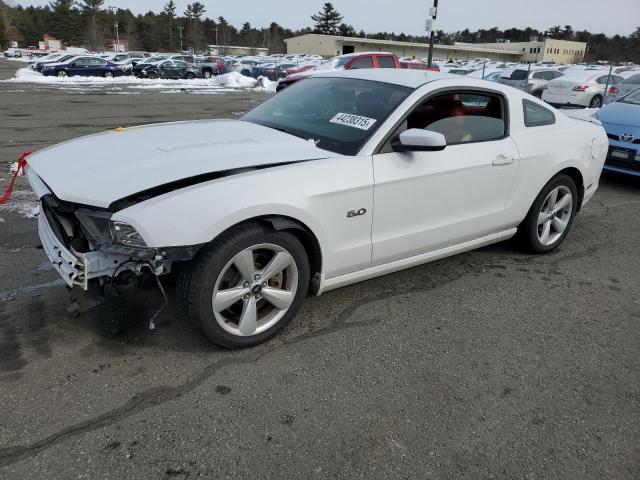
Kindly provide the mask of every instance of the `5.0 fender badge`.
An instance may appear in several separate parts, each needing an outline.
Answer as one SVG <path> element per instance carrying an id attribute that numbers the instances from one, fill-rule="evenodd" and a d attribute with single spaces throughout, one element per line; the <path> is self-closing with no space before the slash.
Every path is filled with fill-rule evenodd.
<path id="1" fill-rule="evenodd" d="M 364 215 L 368 212 L 367 211 L 365 208 L 363 208 L 356 211 L 357 210 L 354 210 L 347 212 L 347 218 L 351 218 Z"/>

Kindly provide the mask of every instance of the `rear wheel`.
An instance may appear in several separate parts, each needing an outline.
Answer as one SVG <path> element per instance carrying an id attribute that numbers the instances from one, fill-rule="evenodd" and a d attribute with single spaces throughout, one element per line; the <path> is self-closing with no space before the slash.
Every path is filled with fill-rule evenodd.
<path id="1" fill-rule="evenodd" d="M 69 76 L 65 70 L 60 70 L 59 72 L 58 70 L 57 76 L 61 78 Z"/>
<path id="2" fill-rule="evenodd" d="M 212 76 L 212 75 L 211 71 L 207 70 L 206 69 L 203 73 L 204 78 L 206 79 L 210 79 Z"/>
<path id="3" fill-rule="evenodd" d="M 158 74 L 156 72 L 152 71 L 148 73 L 147 77 L 150 79 L 156 79 L 158 78 Z"/>
<path id="4" fill-rule="evenodd" d="M 113 77 L 113 73 L 110 71 L 106 71 L 105 73 L 104 71 L 103 77 L 107 78 L 111 78 Z"/>
<path id="5" fill-rule="evenodd" d="M 188 72 L 186 75 L 186 79 L 192 80 L 190 79 L 195 79 L 195 74 L 191 73 L 193 72 Z"/>
<path id="6" fill-rule="evenodd" d="M 239 227 L 224 234 L 198 256 L 189 269 L 181 274 L 178 290 L 180 297 L 179 302 L 189 317 L 213 343 L 226 348 L 241 348 L 255 346 L 271 338 L 286 326 L 297 312 L 308 290 L 310 275 L 309 261 L 304 247 L 295 236 L 287 232 L 276 232 L 258 224 Z"/>
<path id="7" fill-rule="evenodd" d="M 589 106 L 591 108 L 598 108 L 602 106 L 602 101 L 603 99 L 601 95 L 595 95 L 591 100 Z"/>
<path id="8" fill-rule="evenodd" d="M 530 251 L 534 253 L 548 253 L 560 245 L 568 233 L 574 221 L 578 199 L 577 189 L 574 180 L 566 174 L 560 174 L 552 179 L 542 190 L 536 199 L 527 216 L 518 229 L 518 234 L 523 245 Z"/>

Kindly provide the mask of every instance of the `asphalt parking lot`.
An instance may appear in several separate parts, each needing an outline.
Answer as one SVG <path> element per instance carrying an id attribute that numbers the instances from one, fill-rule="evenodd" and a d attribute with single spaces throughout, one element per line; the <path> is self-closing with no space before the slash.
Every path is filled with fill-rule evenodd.
<path id="1" fill-rule="evenodd" d="M 415 478 L 640 479 L 640 201 L 640 180 L 605 174 L 596 198 L 583 209 L 565 243 L 550 256 L 522 254 L 511 241 L 342 289 L 306 301 L 300 313 L 282 335 L 255 349 L 231 352 L 214 348 L 179 316 L 173 303 L 161 314 L 157 330 L 147 330 L 147 321 L 162 301 L 153 290 L 132 301 L 109 302 L 76 317 L 66 313 L 70 298 L 40 249 L 34 220 L 25 216 L 26 208 L 0 208 L 0 479 L 111 478 Z M 22 151 L 38 149 L 74 137 L 120 126 L 175 120 L 237 116 L 267 95 L 246 90 L 218 95 L 146 92 L 123 96 L 0 82 L 0 192 L 6 187 L 10 164 Z M 0 79 L 13 76 L 15 64 L 0 59 Z M 29 204 L 25 179 L 19 179 L 16 201 Z M 107 330 L 113 320 L 126 328 L 117 336 Z"/>

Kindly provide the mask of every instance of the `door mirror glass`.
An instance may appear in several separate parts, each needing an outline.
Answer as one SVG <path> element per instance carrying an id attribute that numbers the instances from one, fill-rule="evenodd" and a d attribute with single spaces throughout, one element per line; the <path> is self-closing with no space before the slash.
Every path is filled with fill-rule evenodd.
<path id="1" fill-rule="evenodd" d="M 400 152 L 417 151 L 437 151 L 444 150 L 447 144 L 445 137 L 443 134 L 427 130 L 413 128 L 402 132 L 396 140 L 392 144 L 393 149 Z"/>

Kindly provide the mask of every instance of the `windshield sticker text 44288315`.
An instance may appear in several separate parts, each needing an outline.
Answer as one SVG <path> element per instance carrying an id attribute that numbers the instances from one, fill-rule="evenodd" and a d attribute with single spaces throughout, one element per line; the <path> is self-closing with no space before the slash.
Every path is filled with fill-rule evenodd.
<path id="1" fill-rule="evenodd" d="M 375 119 L 365 117 L 351 114 L 343 113 L 337 113 L 330 121 L 330 123 L 333 123 L 351 127 L 363 130 L 368 130 L 375 124 L 377 120 Z"/>

